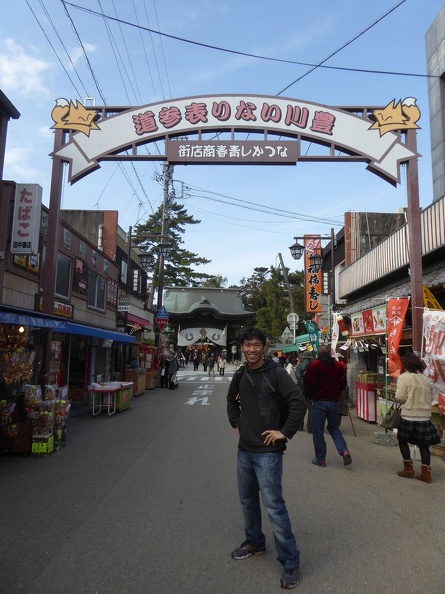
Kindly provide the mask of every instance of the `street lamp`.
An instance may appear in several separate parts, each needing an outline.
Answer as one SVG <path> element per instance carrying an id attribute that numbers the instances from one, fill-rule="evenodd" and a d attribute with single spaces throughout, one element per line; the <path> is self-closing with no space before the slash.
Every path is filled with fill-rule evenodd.
<path id="1" fill-rule="evenodd" d="M 306 247 L 298 242 L 310 239 L 311 240 L 330 241 L 331 247 L 331 263 L 329 289 L 331 315 L 335 306 L 335 267 L 334 250 L 336 246 L 335 236 L 333 227 L 331 229 L 331 234 L 326 236 L 318 235 L 306 235 L 302 237 L 294 237 L 295 242 L 289 249 L 292 256 L 295 260 L 299 260 L 306 251 Z M 318 273 L 321 269 L 323 262 L 323 258 L 321 250 L 309 257 L 311 264 L 311 271 Z"/>

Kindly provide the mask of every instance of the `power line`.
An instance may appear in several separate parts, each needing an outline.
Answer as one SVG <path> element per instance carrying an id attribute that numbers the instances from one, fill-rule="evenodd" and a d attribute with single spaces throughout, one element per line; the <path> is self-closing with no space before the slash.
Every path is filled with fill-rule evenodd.
<path id="1" fill-rule="evenodd" d="M 325 62 L 351 44 L 359 38 L 380 22 L 405 2 L 407 0 L 401 0 L 398 4 L 389 10 L 383 15 L 376 20 L 370 25 L 368 26 L 358 34 L 353 37 L 352 39 L 345 43 L 339 48 L 333 52 L 319 63 L 320 64 L 315 65 L 288 85 L 276 95 L 281 95 L 285 91 L 311 73 L 317 69 L 323 66 Z"/>
<path id="2" fill-rule="evenodd" d="M 316 217 L 274 207 L 270 207 L 258 204 L 253 202 L 232 197 L 191 186 L 185 186 L 186 190 L 194 190 L 208 194 L 213 194 L 220 198 L 213 198 L 206 195 L 194 194 L 190 194 L 191 197 L 200 198 L 209 200 L 259 212 L 263 212 L 269 214 L 273 214 L 280 217 L 291 218 L 304 221 L 313 222 L 317 222 L 330 225 L 334 224 L 339 225 L 338 221 L 331 219 Z M 226 198 L 227 200 L 223 200 L 222 198 Z M 232 200 L 233 202 L 229 202 L 228 200 Z"/>
<path id="3" fill-rule="evenodd" d="M 72 3 L 65 0 L 60 0 L 63 4 L 88 13 L 94 16 L 99 16 L 122 23 L 135 28 L 141 29 L 154 34 L 178 41 L 214 50 L 257 59 L 296 65 L 342 71 L 372 74 L 413 77 L 428 78 L 439 78 L 441 76 L 425 74 L 365 69 L 331 66 L 316 64 L 266 56 L 239 51 L 203 43 L 165 33 L 146 27 L 107 15 L 103 15 L 95 11 Z"/>

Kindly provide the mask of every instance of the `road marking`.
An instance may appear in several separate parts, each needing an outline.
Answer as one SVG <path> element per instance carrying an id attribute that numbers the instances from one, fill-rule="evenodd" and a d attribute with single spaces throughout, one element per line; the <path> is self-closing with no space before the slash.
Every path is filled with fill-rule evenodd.
<path id="1" fill-rule="evenodd" d="M 188 401 L 184 403 L 184 404 L 192 406 L 198 402 L 201 402 L 201 405 L 209 405 L 208 398 L 207 396 L 202 398 L 195 397 L 189 398 Z"/>

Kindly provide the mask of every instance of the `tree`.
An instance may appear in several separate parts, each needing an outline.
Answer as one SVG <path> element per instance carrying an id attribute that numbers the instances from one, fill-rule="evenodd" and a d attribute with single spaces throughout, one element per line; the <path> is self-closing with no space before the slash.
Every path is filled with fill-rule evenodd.
<path id="1" fill-rule="evenodd" d="M 227 277 L 225 277 L 220 274 L 219 275 L 211 276 L 206 280 L 201 283 L 202 288 L 203 287 L 216 288 L 224 288 L 227 283 Z"/>
<path id="2" fill-rule="evenodd" d="M 181 236 L 185 233 L 186 226 L 200 224 L 199 220 L 188 214 L 186 208 L 174 200 L 168 199 L 165 211 L 166 221 L 165 232 L 167 241 L 170 245 L 170 251 L 164 266 L 164 286 L 172 285 L 177 286 L 199 286 L 205 281 L 215 278 L 211 275 L 197 271 L 193 268 L 211 261 L 187 250 L 183 247 L 184 241 Z M 134 231 L 135 243 L 148 251 L 158 254 L 157 246 L 161 243 L 162 221 L 163 209 L 162 204 L 147 220 L 146 222 L 135 227 Z M 156 265 L 153 270 L 152 282 L 149 303 L 149 308 L 152 308 L 154 292 L 158 285 L 158 266 Z"/>
<path id="3" fill-rule="evenodd" d="M 289 294 L 281 268 L 258 268 L 254 268 L 254 274 L 247 279 L 241 279 L 240 287 L 243 297 L 243 302 L 247 310 L 256 312 L 255 318 L 250 322 L 261 329 L 272 342 L 278 341 L 283 331 L 288 324 L 287 316 L 290 312 L 290 305 Z M 293 273 L 288 272 L 288 278 L 291 288 L 296 312 L 302 319 L 304 312 L 304 297 L 303 288 L 304 272 L 297 271 Z M 303 329 L 303 321 L 300 328 Z"/>

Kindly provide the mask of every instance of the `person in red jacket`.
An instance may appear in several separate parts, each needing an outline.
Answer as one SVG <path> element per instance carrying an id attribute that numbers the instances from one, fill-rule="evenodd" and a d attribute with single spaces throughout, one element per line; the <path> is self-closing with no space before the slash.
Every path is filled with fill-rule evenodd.
<path id="1" fill-rule="evenodd" d="M 345 440 L 340 429 L 339 398 L 347 383 L 345 367 L 331 355 L 331 348 L 329 344 L 320 345 L 317 359 L 309 364 L 304 377 L 305 394 L 312 402 L 311 419 L 315 456 L 311 463 L 322 467 L 326 467 L 326 442 L 324 436 L 324 428 L 327 420 L 327 429 L 332 438 L 338 452 L 342 457 L 345 466 L 353 463 Z"/>

